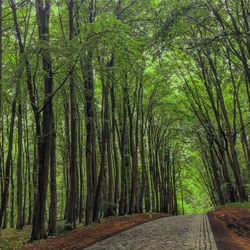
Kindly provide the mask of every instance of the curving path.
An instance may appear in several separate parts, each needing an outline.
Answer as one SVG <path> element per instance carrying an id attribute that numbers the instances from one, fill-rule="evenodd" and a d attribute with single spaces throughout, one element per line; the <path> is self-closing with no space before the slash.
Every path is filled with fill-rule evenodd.
<path id="1" fill-rule="evenodd" d="M 143 224 L 131 229 L 114 236 L 90 246 L 84 249 L 91 250 L 133 250 L 138 249 L 149 250 L 153 249 L 158 250 L 164 249 L 169 250 L 217 250 L 216 244 L 214 238 L 207 216 L 208 215 L 188 215 L 182 216 L 168 217 Z"/>

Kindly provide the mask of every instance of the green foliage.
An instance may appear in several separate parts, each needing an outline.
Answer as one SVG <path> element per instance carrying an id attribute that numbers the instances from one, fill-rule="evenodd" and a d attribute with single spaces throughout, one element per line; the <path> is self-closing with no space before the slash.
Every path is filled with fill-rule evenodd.
<path id="1" fill-rule="evenodd" d="M 228 203 L 224 206 L 228 207 L 243 208 L 245 208 L 250 209 L 250 202 L 249 201 L 247 202 L 242 202 Z"/>
<path id="2" fill-rule="evenodd" d="M 54 90 L 58 90 L 53 98 L 56 125 L 57 195 L 57 206 L 58 218 L 63 218 L 69 185 L 69 162 L 70 154 L 68 137 L 70 137 L 70 104 L 70 75 L 72 69 L 76 88 L 77 118 L 80 133 L 77 143 L 81 142 L 83 181 L 83 205 L 87 196 L 86 151 L 86 98 L 86 77 L 90 70 L 93 77 L 94 98 L 93 105 L 96 141 L 96 173 L 100 173 L 102 134 L 105 122 L 104 115 L 105 86 L 108 86 L 109 131 L 113 125 L 111 121 L 114 111 L 116 141 L 112 147 L 116 146 L 120 173 L 119 182 L 122 178 L 121 171 L 121 136 L 123 125 L 127 128 L 124 136 L 126 143 L 126 195 L 129 200 L 132 183 L 132 157 L 130 141 L 132 136 L 135 140 L 138 165 L 138 182 L 141 190 L 142 174 L 147 172 L 150 197 L 152 203 L 154 193 L 160 194 L 174 182 L 177 194 L 178 212 L 182 214 L 182 205 L 185 213 L 199 213 L 209 211 L 220 202 L 218 196 L 219 190 L 227 196 L 230 181 L 236 191 L 238 187 L 234 171 L 236 167 L 239 172 L 247 191 L 250 192 L 249 161 L 247 153 L 249 146 L 249 114 L 250 100 L 248 96 L 250 79 L 246 79 L 249 73 L 249 41 L 243 18 L 244 11 L 238 1 L 229 1 L 229 7 L 220 1 L 141 0 L 107 1 L 96 1 L 96 17 L 90 22 L 88 16 L 90 12 L 88 1 L 77 1 L 74 11 L 74 38 L 69 39 L 69 27 L 68 7 L 65 1 L 51 1 L 50 34 L 50 42 L 40 41 L 34 5 L 30 0 L 17 7 L 17 16 L 22 38 L 25 43 L 24 52 L 20 52 L 10 6 L 4 2 L 3 15 L 3 72 L 1 98 L 3 105 L 0 116 L 2 122 L 0 144 L 3 149 L 2 166 L 4 176 L 5 161 L 8 150 L 8 140 L 11 109 L 17 82 L 21 90 L 21 106 L 24 126 L 23 135 L 23 179 L 25 183 L 22 188 L 26 190 L 26 199 L 30 190 L 31 197 L 24 210 L 28 213 L 28 203 L 34 204 L 33 192 L 37 190 L 35 180 L 37 175 L 36 162 L 37 155 L 36 140 L 36 126 L 33 112 L 30 104 L 25 66 L 27 57 L 30 63 L 33 85 L 38 108 L 44 106 L 44 77 L 48 75 L 44 69 L 41 54 L 48 49 L 51 55 L 53 72 Z M 16 118 L 15 125 L 8 207 L 7 212 L 16 221 L 16 170 L 18 136 Z M 118 206 L 112 202 L 108 202 L 106 196 L 101 211 L 104 216 L 117 214 Z M 70 224 L 61 221 L 58 225 L 58 235 L 66 229 L 72 229 Z M 114 88 L 115 110 L 111 110 L 110 87 Z M 145 148 L 145 167 L 142 163 L 140 137 Z M 4 230 L 2 244 L 8 250 L 8 236 Z M 229 14 L 230 9 L 240 30 L 235 30 L 235 24 Z M 128 105 L 131 109 L 132 121 L 129 125 Z M 249 206 L 248 202 L 240 204 L 236 203 L 229 206 Z M 156 193 L 154 186 L 164 182 Z M 80 149 L 77 149 L 77 161 L 80 162 Z M 113 165 L 112 182 L 117 172 Z M 107 170 L 105 178 L 107 188 L 109 179 Z M 22 239 L 27 240 L 26 234 L 20 236 L 22 245 Z M 166 184 L 168 173 L 172 179 Z M 229 180 L 226 181 L 225 170 L 227 170 Z M 113 151 L 110 158 L 113 163 L 114 159 Z M 49 198 L 45 206 L 49 209 Z M 19 244 L 13 237 L 13 244 Z M 215 184 L 219 175 L 220 183 Z M 16 224 L 9 221 L 7 226 Z M 113 58 L 113 66 L 108 65 Z M 247 142 L 242 142 L 245 135 Z M 232 162 L 237 157 L 238 163 Z M 107 190 L 102 190 L 104 197 Z M 12 230 L 10 236 L 16 232 Z"/>
<path id="3" fill-rule="evenodd" d="M 104 202 L 102 206 L 102 215 L 103 213 L 104 217 L 111 216 L 116 216 L 117 214 L 117 205 L 115 203 L 111 202 Z"/>

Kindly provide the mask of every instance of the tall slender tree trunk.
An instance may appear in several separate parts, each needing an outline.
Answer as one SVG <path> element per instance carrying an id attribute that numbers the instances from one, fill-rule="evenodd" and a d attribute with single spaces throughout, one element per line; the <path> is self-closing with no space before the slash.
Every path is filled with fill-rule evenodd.
<path id="1" fill-rule="evenodd" d="M 109 94 L 111 91 L 110 83 L 109 82 L 111 79 L 111 77 L 107 76 L 106 82 L 107 93 L 105 99 L 106 97 L 106 104 L 107 112 L 106 116 L 107 122 L 107 154 L 108 174 L 108 201 L 109 207 L 107 212 L 108 212 L 107 216 L 113 216 L 115 211 L 114 210 L 114 204 L 113 206 L 114 198 L 114 181 L 113 164 L 112 160 L 111 141 L 111 131 L 110 120 L 111 122 L 110 115 L 109 95 Z M 112 57 L 108 64 L 107 63 L 107 68 L 110 69 L 114 66 L 114 58 L 112 55 Z"/>
<path id="2" fill-rule="evenodd" d="M 24 157 L 23 158 L 23 177 L 24 175 L 23 182 L 23 205 L 22 209 L 23 225 L 27 224 L 26 223 L 26 211 L 27 199 L 28 201 L 27 196 L 27 180 L 28 166 L 29 165 L 25 164 Z"/>
<path id="3" fill-rule="evenodd" d="M 57 174 L 56 163 L 56 135 L 55 120 L 54 115 L 52 112 L 51 121 L 51 141 L 50 160 L 50 199 L 49 218 L 49 223 L 48 227 L 49 231 L 49 235 L 53 235 L 56 233 L 57 219 L 57 183 L 56 178 Z"/>
<path id="4" fill-rule="evenodd" d="M 28 118 L 28 114 L 27 107 L 26 105 L 25 122 L 25 127 L 26 133 L 25 137 L 26 141 L 26 160 L 27 170 L 28 188 L 28 216 L 27 223 L 29 226 L 32 222 L 32 205 L 33 207 L 32 193 L 33 189 L 32 191 L 31 170 L 30 153 L 29 133 Z M 35 142 L 34 144 L 36 144 Z M 35 162 L 35 159 L 34 160 Z"/>
<path id="5" fill-rule="evenodd" d="M 17 195 L 17 223 L 16 228 L 21 230 L 24 224 L 22 211 L 23 207 L 22 208 L 23 201 L 22 203 L 23 195 L 23 184 L 22 165 L 23 149 L 22 144 L 22 140 L 23 136 L 22 135 L 23 131 L 22 118 L 22 114 L 21 95 L 21 90 L 19 84 L 18 85 L 18 126 L 17 124 L 18 130 L 18 150 L 17 169 Z"/>
<path id="6" fill-rule="evenodd" d="M 129 98 L 127 95 L 127 105 L 128 111 L 129 125 L 130 147 L 132 162 L 132 184 L 131 189 L 129 210 L 130 214 L 137 213 L 139 208 L 138 205 L 137 200 L 138 202 L 138 168 L 137 149 L 137 143 L 135 140 L 134 130 L 133 117 L 130 104 Z"/>
<path id="7" fill-rule="evenodd" d="M 50 53 L 49 40 L 49 29 L 50 7 L 50 0 L 46 0 L 44 5 L 43 0 L 37 0 L 36 3 L 37 19 L 39 31 L 39 38 L 42 43 L 47 45 L 42 47 L 41 53 L 43 69 L 46 73 L 44 77 L 44 100 L 43 113 L 42 132 L 42 136 L 39 135 L 38 142 L 38 159 L 39 163 L 38 178 L 38 184 L 37 197 L 34 206 L 33 226 L 32 229 L 31 240 L 37 240 L 42 239 L 47 237 L 45 230 L 45 222 L 46 200 L 47 196 L 48 176 L 50 160 L 51 138 L 52 120 L 53 114 L 52 101 L 50 97 L 53 92 L 53 79 L 52 62 Z"/>
<path id="8" fill-rule="evenodd" d="M 10 212 L 9 216 L 10 220 L 10 227 L 13 228 L 14 228 L 15 211 L 15 191 L 14 176 L 14 172 L 13 159 L 11 162 L 11 184 L 10 201 Z M 4 223 L 3 225 L 3 229 L 7 228 L 8 218 L 6 215 L 8 214 L 7 209 L 6 207 Z"/>
<path id="9" fill-rule="evenodd" d="M 3 59 L 2 38 L 3 34 L 2 29 L 3 31 L 2 22 L 2 12 L 3 8 L 2 4 L 3 0 L 0 0 L 0 199 L 1 199 L 3 192 L 4 183 L 3 179 L 4 173 L 3 175 L 4 169 L 3 171 L 4 167 L 3 152 L 4 154 L 3 145 L 3 122 L 3 92 L 2 73 L 2 64 L 3 66 L 2 57 Z"/>
<path id="10" fill-rule="evenodd" d="M 140 149 L 141 161 L 142 171 L 142 175 L 141 179 L 142 179 L 141 185 L 140 198 L 140 212 L 142 213 L 144 208 L 143 204 L 145 204 L 146 213 L 147 212 L 149 212 L 150 208 L 149 201 L 149 197 L 146 195 L 150 193 L 149 192 L 147 189 L 149 187 L 148 178 L 148 174 L 146 166 L 145 151 L 144 131 L 145 124 L 144 123 L 144 117 L 143 98 L 143 87 L 141 83 L 140 89 L 141 87 L 140 104 L 140 112 L 141 116 L 140 123 Z"/>
<path id="11" fill-rule="evenodd" d="M 149 153 L 148 151 L 149 157 L 149 162 L 150 178 L 151 186 L 152 192 L 151 190 L 152 196 L 152 205 L 151 207 L 154 212 L 155 210 L 155 190 L 154 186 L 155 180 L 153 160 L 153 153 L 152 136 L 152 118 L 150 113 L 149 117 L 148 126 L 148 147 Z"/>
<path id="12" fill-rule="evenodd" d="M 87 184 L 87 191 L 86 208 L 85 223 L 90 225 L 93 221 L 93 214 L 95 198 L 96 191 L 97 185 L 97 178 L 96 155 L 96 140 L 95 119 L 95 115 L 94 98 L 95 94 L 94 89 L 94 81 L 92 59 L 93 55 L 92 51 L 87 51 L 85 61 L 86 59 L 84 70 L 83 68 L 84 74 L 84 79 L 85 101 L 85 108 L 86 130 L 86 162 Z M 89 22 L 92 23 L 95 18 L 95 0 L 89 0 Z"/>
<path id="13" fill-rule="evenodd" d="M 121 192 L 119 206 L 119 213 L 120 215 L 124 215 L 126 212 L 126 197 L 127 181 L 127 177 L 126 175 L 127 171 L 127 167 L 128 167 L 126 159 L 127 137 L 127 113 L 126 100 L 126 96 L 124 92 L 123 95 L 123 100 L 122 105 L 123 109 L 121 117 L 122 117 L 122 120 L 120 136 L 120 144 L 121 164 Z"/>
<path id="14" fill-rule="evenodd" d="M 63 105 L 64 107 L 64 120 L 65 140 L 65 147 L 63 155 L 64 155 L 64 168 L 63 172 L 64 178 L 64 184 L 66 196 L 66 199 L 64 213 L 64 219 L 66 219 L 69 199 L 69 188 L 70 190 L 69 183 L 69 176 L 70 156 L 70 144 L 71 146 L 70 139 L 70 129 L 69 118 L 70 108 L 68 96 L 66 91 L 63 91 L 64 101 Z"/>
<path id="15" fill-rule="evenodd" d="M 115 119 L 116 109 L 115 94 L 114 83 L 113 86 L 111 88 L 111 107 L 112 125 L 112 142 L 114 159 L 115 171 L 115 183 L 114 190 L 115 188 L 114 199 L 114 203 L 116 206 L 117 209 L 120 195 L 120 172 L 118 158 L 117 152 L 116 137 L 116 117 Z"/>
<path id="16" fill-rule="evenodd" d="M 104 83 L 106 79 L 103 79 L 102 94 L 103 110 L 102 125 L 101 146 L 101 150 L 100 155 L 101 153 L 100 170 L 95 198 L 94 215 L 94 221 L 99 221 L 100 217 L 101 206 L 102 198 L 101 196 L 105 178 L 104 179 L 106 161 L 107 145 L 109 130 L 109 104 L 108 100 L 109 92 L 109 87 L 108 83 Z M 110 180 L 108 181 L 112 181 L 114 180 Z"/>
<path id="17" fill-rule="evenodd" d="M 80 183 L 79 190 L 80 188 L 79 197 L 79 211 L 78 218 L 79 216 L 79 221 L 81 224 L 83 217 L 83 213 L 84 209 L 83 205 L 84 195 L 84 180 L 83 163 L 83 153 L 82 136 L 81 124 L 79 108 L 77 108 L 78 122 L 78 141 L 79 159 L 79 173 Z"/>
<path id="18" fill-rule="evenodd" d="M 75 73 L 70 71 L 70 122 L 71 133 L 70 156 L 70 184 L 68 204 L 67 215 L 67 222 L 71 224 L 72 228 L 76 228 L 77 206 L 77 137 L 77 109 L 75 91 Z M 71 41 L 75 35 L 74 30 L 74 10 L 75 0 L 69 0 L 68 6 L 69 18 L 69 40 Z"/>
<path id="19" fill-rule="evenodd" d="M 85 88 L 85 104 L 86 126 L 86 162 L 87 184 L 87 191 L 86 208 L 85 223 L 90 225 L 93 221 L 93 214 L 94 202 L 96 190 L 96 135 L 95 131 L 94 98 L 94 82 L 93 78 L 92 59 L 92 53 L 88 51 L 88 55 L 86 61 L 86 72 L 84 84 Z"/>

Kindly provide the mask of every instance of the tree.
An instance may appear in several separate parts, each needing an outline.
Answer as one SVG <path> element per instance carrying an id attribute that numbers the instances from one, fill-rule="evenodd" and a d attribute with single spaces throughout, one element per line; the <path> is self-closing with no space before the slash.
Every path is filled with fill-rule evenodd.
<path id="1" fill-rule="evenodd" d="M 149 212 L 164 212 L 172 214 L 187 212 L 203 212 L 207 209 L 230 202 L 247 200 L 250 178 L 249 113 L 250 104 L 249 37 L 249 15 L 246 0 L 220 2 L 216 1 L 136 1 L 132 0 L 116 1 L 93 0 L 87 1 L 52 1 L 48 0 L 22 1 L 0 1 L 0 201 L 0 224 L 1 228 L 16 227 L 21 230 L 24 225 L 32 224 L 31 240 L 43 239 L 60 231 L 75 229 L 77 220 L 88 225 L 100 221 L 104 217 Z"/>

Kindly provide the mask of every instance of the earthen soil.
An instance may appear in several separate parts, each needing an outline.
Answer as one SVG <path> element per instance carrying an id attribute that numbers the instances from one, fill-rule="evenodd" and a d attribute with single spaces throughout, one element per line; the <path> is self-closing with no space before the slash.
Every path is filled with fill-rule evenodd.
<path id="1" fill-rule="evenodd" d="M 82 249 L 97 242 L 117 234 L 121 232 L 141 224 L 154 220 L 162 218 L 167 216 L 166 214 L 156 213 L 150 214 L 140 214 L 132 216 L 116 217 L 108 218 L 103 220 L 102 223 L 90 226 L 87 226 L 75 229 L 74 231 L 69 232 L 62 236 L 55 238 L 53 238 L 33 244 L 29 244 L 23 249 L 28 250 L 63 250 L 78 249 Z"/>
<path id="2" fill-rule="evenodd" d="M 216 242 L 218 246 L 219 250 L 237 250 L 239 249 L 250 250 L 250 210 L 243 208 L 238 208 L 222 207 L 209 214 L 209 217 L 212 229 L 214 233 Z"/>

